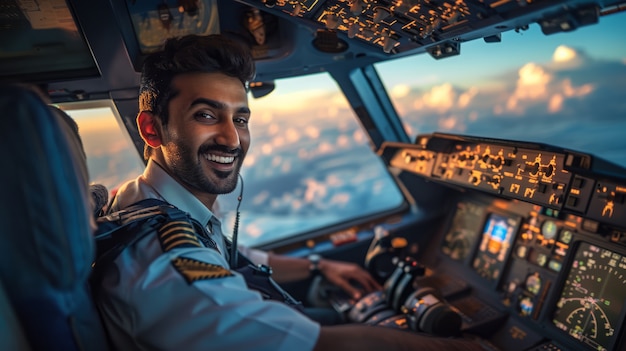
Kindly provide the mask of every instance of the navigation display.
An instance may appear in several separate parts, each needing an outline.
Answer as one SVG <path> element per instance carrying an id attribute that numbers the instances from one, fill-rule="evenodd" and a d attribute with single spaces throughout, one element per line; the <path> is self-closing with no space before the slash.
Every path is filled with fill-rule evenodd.
<path id="1" fill-rule="evenodd" d="M 504 267 L 505 261 L 509 254 L 518 224 L 519 219 L 495 213 L 491 213 L 488 217 L 483 229 L 482 238 L 473 262 L 473 267 L 475 271 L 485 278 L 492 281 L 496 281 L 501 274 Z"/>
<path id="2" fill-rule="evenodd" d="M 570 268 L 553 316 L 553 323 L 560 329 L 596 350 L 611 350 L 622 327 L 624 319 L 624 302 L 626 298 L 626 256 L 583 242 L 579 247 Z"/>
<path id="3" fill-rule="evenodd" d="M 444 238 L 441 250 L 446 255 L 455 260 L 465 260 L 471 253 L 479 235 L 480 235 L 482 226 L 484 213 L 486 212 L 485 207 L 471 202 L 459 202 L 457 206 L 457 210 L 452 221 L 452 226 Z"/>

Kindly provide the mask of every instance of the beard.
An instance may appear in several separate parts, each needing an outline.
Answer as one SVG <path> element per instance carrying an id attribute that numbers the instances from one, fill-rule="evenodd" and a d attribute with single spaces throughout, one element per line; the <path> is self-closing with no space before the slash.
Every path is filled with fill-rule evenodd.
<path id="1" fill-rule="evenodd" d="M 204 193 L 215 194 L 227 194 L 233 191 L 236 187 L 238 180 L 238 174 L 243 161 L 243 153 L 241 149 L 231 150 L 227 150 L 221 146 L 201 146 L 197 152 L 194 152 L 190 146 L 180 141 L 171 141 L 167 143 L 166 147 L 169 151 L 169 157 L 166 158 L 174 177 L 187 186 Z M 206 173 L 203 164 L 205 158 L 205 154 L 212 150 L 224 152 L 225 151 L 236 155 L 235 162 L 235 168 L 231 171 L 226 172 L 213 169 Z"/>

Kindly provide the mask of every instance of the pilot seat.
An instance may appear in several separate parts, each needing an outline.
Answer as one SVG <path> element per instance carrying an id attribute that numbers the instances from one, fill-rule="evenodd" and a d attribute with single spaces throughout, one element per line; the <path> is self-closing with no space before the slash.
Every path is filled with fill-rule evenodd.
<path id="1" fill-rule="evenodd" d="M 82 145 L 71 119 L 61 111 L 48 105 L 31 89 L 19 86 L 0 85 L 1 137 L 0 157 L 4 165 L 0 178 L 3 189 L 0 224 L 0 350 L 108 350 L 109 346 L 98 314 L 90 295 L 88 281 L 95 250 L 89 218 L 91 214 L 88 189 L 88 175 L 85 156 Z"/>

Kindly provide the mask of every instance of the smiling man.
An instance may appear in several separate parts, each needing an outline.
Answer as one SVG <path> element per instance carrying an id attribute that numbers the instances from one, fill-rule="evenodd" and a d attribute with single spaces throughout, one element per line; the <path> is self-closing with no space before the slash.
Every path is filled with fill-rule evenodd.
<path id="1" fill-rule="evenodd" d="M 110 211 L 115 211 L 147 198 L 163 200 L 187 213 L 206 228 L 206 232 L 174 237 L 168 232 L 157 230 L 126 247 L 110 266 L 103 268 L 103 277 L 97 292 L 97 304 L 111 340 L 118 349 L 203 350 L 346 350 L 348 346 L 363 349 L 470 350 L 478 345 L 468 341 L 437 339 L 380 327 L 360 326 L 322 326 L 285 302 L 262 298 L 261 294 L 249 288 L 243 276 L 229 265 L 227 244 L 221 233 L 220 223 L 211 210 L 218 195 L 230 192 L 235 188 L 240 167 L 250 144 L 248 125 L 250 114 L 247 99 L 247 82 L 254 77 L 254 61 L 246 48 L 220 35 L 190 36 L 168 40 L 163 51 L 149 56 L 144 63 L 140 93 L 140 111 L 137 122 L 140 134 L 146 144 L 145 153 L 148 163 L 143 174 L 119 188 Z"/>

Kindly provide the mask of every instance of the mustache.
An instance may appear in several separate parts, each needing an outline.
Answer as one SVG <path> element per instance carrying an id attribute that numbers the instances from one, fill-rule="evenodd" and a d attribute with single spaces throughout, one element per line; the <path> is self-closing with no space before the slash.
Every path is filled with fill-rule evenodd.
<path id="1" fill-rule="evenodd" d="M 232 149 L 222 145 L 202 145 L 199 149 L 199 153 L 202 154 L 210 153 L 214 152 L 222 154 L 228 154 L 235 157 L 239 157 L 243 156 L 243 151 L 240 147 Z"/>

